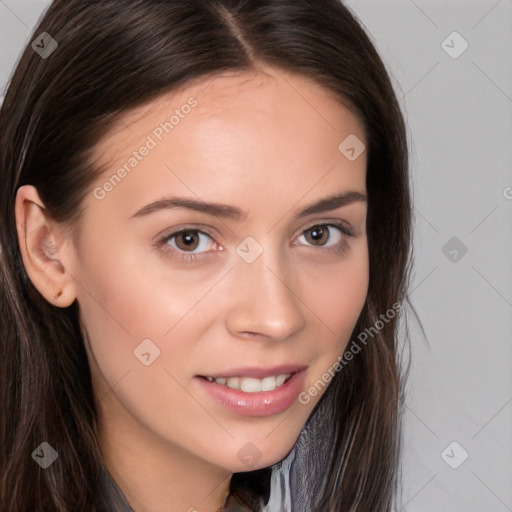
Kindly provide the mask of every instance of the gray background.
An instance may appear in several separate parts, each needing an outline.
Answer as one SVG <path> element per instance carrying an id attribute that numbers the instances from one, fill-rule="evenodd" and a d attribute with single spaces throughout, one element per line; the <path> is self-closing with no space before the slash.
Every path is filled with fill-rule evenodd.
<path id="1" fill-rule="evenodd" d="M 426 340 L 412 316 L 410 322 L 412 341 L 412 367 L 408 388 L 403 467 L 403 510 L 411 512 L 512 512 L 512 285 L 512 137 L 512 0 L 446 1 L 409 0 L 391 1 L 376 0 L 346 1 L 369 31 L 390 71 L 409 127 L 415 208 L 415 266 L 411 297 L 426 331 Z M 0 98 L 22 47 L 32 39 L 31 31 L 49 0 L 0 0 Z M 467 41 L 468 49 L 458 56 Z M 455 30 L 460 36 L 450 36 Z"/>

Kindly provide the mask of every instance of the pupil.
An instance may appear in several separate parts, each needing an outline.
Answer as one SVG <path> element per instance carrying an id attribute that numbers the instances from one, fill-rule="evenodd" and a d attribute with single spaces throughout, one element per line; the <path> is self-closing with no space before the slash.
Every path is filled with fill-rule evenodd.
<path id="1" fill-rule="evenodd" d="M 190 249 L 190 248 L 194 249 L 197 244 L 198 243 L 194 240 L 195 234 L 191 232 L 185 232 L 177 239 L 179 240 L 181 239 L 185 247 L 186 248 Z"/>
<path id="2" fill-rule="evenodd" d="M 311 235 L 314 241 L 321 241 L 324 236 L 325 233 L 323 228 L 319 227 L 320 228 L 316 228 L 311 231 Z"/>

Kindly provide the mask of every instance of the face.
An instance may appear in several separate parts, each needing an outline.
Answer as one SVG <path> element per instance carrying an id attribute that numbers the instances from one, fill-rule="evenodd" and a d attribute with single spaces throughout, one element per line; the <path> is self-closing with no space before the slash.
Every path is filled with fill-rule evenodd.
<path id="1" fill-rule="evenodd" d="M 364 130 L 357 117 L 324 89 L 302 77 L 269 69 L 255 73 L 226 73 L 166 95 L 126 115 L 95 149 L 95 162 L 107 169 L 95 182 L 85 200 L 79 235 L 67 255 L 68 268 L 76 283 L 76 292 L 94 385 L 104 420 L 126 424 L 133 421 L 150 437 L 164 445 L 234 472 L 262 468 L 281 460 L 291 450 L 305 422 L 326 388 L 323 378 L 344 351 L 365 301 L 368 284 L 368 253 L 366 233 L 366 154 L 350 160 L 338 147 L 351 134 L 364 141 Z M 309 400 L 297 400 L 300 393 L 307 393 Z M 341 195 L 327 204 L 321 201 Z"/>

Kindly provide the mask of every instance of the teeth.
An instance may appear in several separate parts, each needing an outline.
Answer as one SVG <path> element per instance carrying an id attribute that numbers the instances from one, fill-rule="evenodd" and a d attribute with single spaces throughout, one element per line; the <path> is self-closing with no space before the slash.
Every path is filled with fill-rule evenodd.
<path id="1" fill-rule="evenodd" d="M 276 382 L 276 378 L 272 376 L 268 377 L 265 377 L 265 378 L 261 380 L 261 390 L 264 391 L 271 391 L 275 389 L 277 387 Z"/>
<path id="2" fill-rule="evenodd" d="M 271 376 L 261 379 L 246 377 L 214 378 L 210 377 L 206 377 L 208 381 L 212 382 L 214 381 L 219 384 L 224 385 L 232 389 L 240 390 L 248 393 L 252 393 L 264 391 L 273 391 L 278 387 L 282 386 L 291 375 L 292 374 L 281 374 L 283 375 Z"/>
<path id="3" fill-rule="evenodd" d="M 285 375 L 279 375 L 276 379 L 276 386 L 280 386 L 284 383 L 287 378 L 287 376 Z"/>
<path id="4" fill-rule="evenodd" d="M 240 379 L 237 377 L 231 377 L 227 380 L 226 384 L 228 388 L 229 387 L 233 389 L 240 389 Z"/>
<path id="5" fill-rule="evenodd" d="M 256 392 L 260 392 L 262 388 L 262 384 L 261 380 L 254 378 L 243 378 L 240 382 L 240 389 L 245 392 L 251 393 Z"/>

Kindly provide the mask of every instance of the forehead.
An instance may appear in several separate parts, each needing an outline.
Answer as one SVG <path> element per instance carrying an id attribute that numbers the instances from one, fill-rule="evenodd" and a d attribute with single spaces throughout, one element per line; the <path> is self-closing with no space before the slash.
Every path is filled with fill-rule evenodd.
<path id="1" fill-rule="evenodd" d="M 361 140 L 365 140 L 364 124 L 359 114 L 346 99 L 340 97 L 329 89 L 323 87 L 308 77 L 291 73 L 283 69 L 264 67 L 256 70 L 226 71 L 212 75 L 198 78 L 172 91 L 164 93 L 145 104 L 122 114 L 96 147 L 97 151 L 93 152 L 97 163 L 105 163 L 109 157 L 136 147 L 141 135 L 152 133 L 160 123 L 167 120 L 192 98 L 198 101 L 191 116 L 196 124 L 200 119 L 205 123 L 220 118 L 231 118 L 233 122 L 238 117 L 258 114 L 274 123 L 280 119 L 284 123 L 286 119 L 295 119 L 313 135 L 318 126 L 336 132 L 341 124 L 350 134 L 356 134 Z"/>
<path id="2" fill-rule="evenodd" d="M 341 153 L 340 144 L 352 135 L 364 142 L 364 128 L 358 117 L 329 91 L 307 78 L 274 68 L 261 71 L 227 72 L 192 82 L 173 92 L 169 92 L 138 108 L 122 115 L 115 127 L 102 139 L 93 152 L 95 166 L 104 171 L 102 180 L 128 161 L 131 155 L 151 137 L 156 147 L 138 163 L 137 167 L 109 197 L 124 195 L 124 203 L 135 202 L 140 197 L 148 200 L 159 194 L 176 191 L 207 197 L 212 194 L 228 203 L 237 194 L 245 194 L 243 201 L 248 204 L 251 194 L 264 194 L 269 205 L 273 200 L 295 201 L 315 186 L 323 194 L 331 189 L 365 189 L 366 154 L 351 162 Z M 173 126 L 168 122 L 173 117 Z"/>

